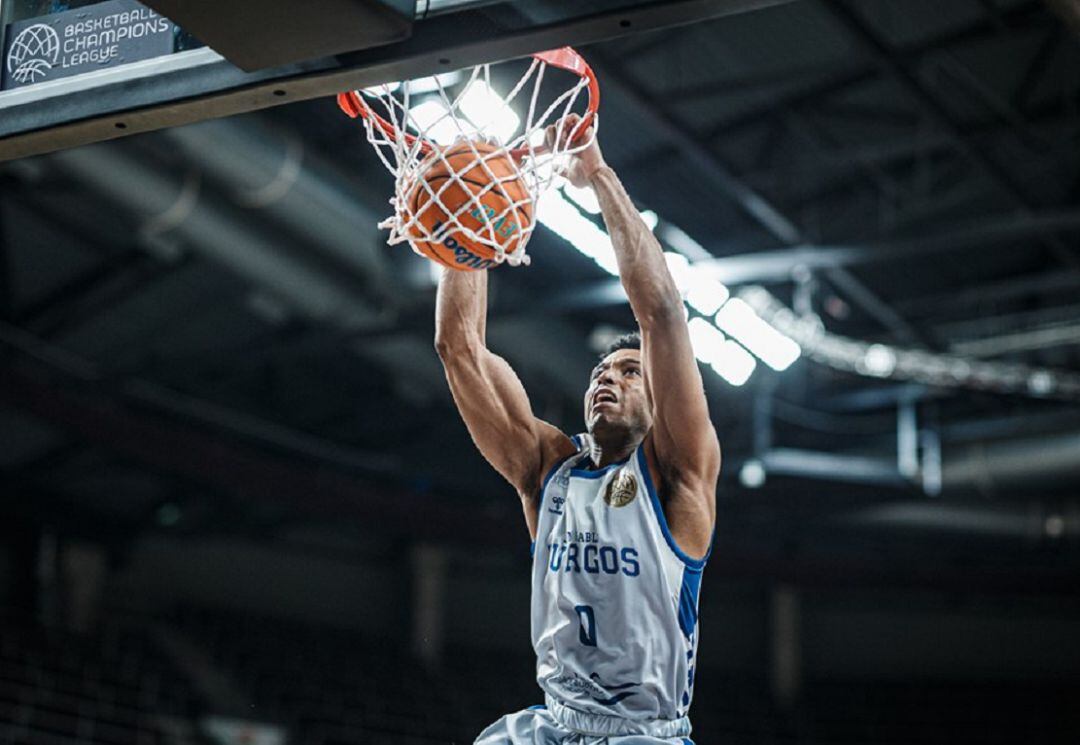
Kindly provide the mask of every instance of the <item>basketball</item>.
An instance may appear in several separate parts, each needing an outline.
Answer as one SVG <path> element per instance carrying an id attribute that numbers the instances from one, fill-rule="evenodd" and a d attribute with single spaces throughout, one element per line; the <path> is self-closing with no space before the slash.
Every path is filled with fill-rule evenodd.
<path id="1" fill-rule="evenodd" d="M 451 269 L 467 271 L 487 269 L 497 265 L 495 244 L 508 255 L 523 248 L 533 220 L 533 207 L 529 193 L 514 164 L 502 148 L 482 140 L 455 143 L 445 150 L 433 150 L 421 164 L 415 182 L 408 191 L 405 220 L 410 244 L 421 254 Z"/>

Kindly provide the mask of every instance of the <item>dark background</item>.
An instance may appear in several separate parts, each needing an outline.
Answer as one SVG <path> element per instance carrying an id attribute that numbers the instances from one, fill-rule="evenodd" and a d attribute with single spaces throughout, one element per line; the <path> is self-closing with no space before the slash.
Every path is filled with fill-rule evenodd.
<path id="1" fill-rule="evenodd" d="M 0 165 L 0 743 L 201 742 L 196 722 L 214 713 L 285 725 L 293 743 L 468 742 L 501 713 L 539 702 L 528 639 L 528 538 L 515 497 L 476 453 L 450 399 L 432 344 L 434 291 L 427 265 L 403 247 L 386 248 L 377 229 L 393 184 L 356 127 L 326 99 Z M 841 337 L 981 361 L 1076 373 L 1080 335 L 1080 168 L 1080 43 L 1068 3 L 1015 0 L 802 0 L 715 21 L 624 38 L 580 49 L 602 81 L 601 145 L 635 200 L 701 245 L 734 292 L 753 283 Z M 700 668 L 693 714 L 696 742 L 1073 742 L 1080 733 L 1080 405 L 1066 394 L 857 375 L 804 356 L 783 373 L 761 365 L 740 388 L 701 368 L 724 453 L 715 550 L 702 584 Z M 533 267 L 493 271 L 488 343 L 520 373 L 538 416 L 577 433 L 588 372 L 603 340 L 634 325 L 605 273 L 543 226 L 530 243 Z M 918 469 L 900 469 L 897 440 L 916 432 Z M 740 478 L 748 461 L 766 463 L 765 484 L 750 489 Z M 940 455 L 941 493 L 925 485 Z M 545 5 L 518 5 L 540 23 Z"/>

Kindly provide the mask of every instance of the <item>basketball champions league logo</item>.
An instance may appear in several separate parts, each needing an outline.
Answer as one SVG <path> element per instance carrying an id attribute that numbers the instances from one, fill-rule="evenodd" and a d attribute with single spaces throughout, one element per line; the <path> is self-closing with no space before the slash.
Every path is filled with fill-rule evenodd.
<path id="1" fill-rule="evenodd" d="M 637 483 L 634 475 L 624 470 L 620 470 L 617 474 L 608 484 L 604 496 L 604 500 L 607 505 L 616 508 L 625 506 L 635 499 L 637 488 Z"/>
<path id="2" fill-rule="evenodd" d="M 13 80 L 20 84 L 30 84 L 44 78 L 58 61 L 60 52 L 60 40 L 56 31 L 50 26 L 43 24 L 34 24 L 18 34 L 13 41 L 7 59 L 7 69 Z"/>
<path id="3" fill-rule="evenodd" d="M 167 54 L 173 52 L 173 23 L 134 0 L 108 0 L 94 5 L 10 24 L 6 35 L 9 40 L 4 58 L 2 88 L 11 89 Z"/>

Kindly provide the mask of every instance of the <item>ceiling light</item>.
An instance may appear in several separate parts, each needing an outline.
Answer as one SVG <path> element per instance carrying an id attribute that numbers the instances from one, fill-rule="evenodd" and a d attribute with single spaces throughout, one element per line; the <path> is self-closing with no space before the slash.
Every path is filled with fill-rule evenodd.
<path id="1" fill-rule="evenodd" d="M 462 132 L 461 127 L 450 114 L 449 110 L 441 100 L 433 98 L 412 108 L 408 113 L 414 128 L 426 138 L 435 142 L 440 145 L 450 145 Z"/>
<path id="2" fill-rule="evenodd" d="M 756 367 L 753 357 L 733 341 L 729 340 L 713 325 L 703 318 L 695 317 L 689 321 L 688 328 L 695 355 L 700 361 L 707 364 L 718 374 L 733 385 L 738 386 L 746 382 Z"/>
<path id="3" fill-rule="evenodd" d="M 754 357 L 734 341 L 729 340 L 724 343 L 721 353 L 718 358 L 711 363 L 713 370 L 733 386 L 742 386 L 749 378 L 757 367 Z"/>
<path id="4" fill-rule="evenodd" d="M 458 70 L 437 75 L 420 78 L 409 81 L 409 90 L 411 94 L 420 94 L 438 91 L 440 87 L 445 88 L 452 86 L 459 82 L 464 75 L 463 71 Z"/>
<path id="5" fill-rule="evenodd" d="M 692 261 L 701 261 L 710 260 L 714 258 L 710 253 L 695 240 L 677 226 L 669 222 L 665 222 L 658 232 L 658 237 L 667 245 L 686 256 Z"/>
<path id="6" fill-rule="evenodd" d="M 774 370 L 783 371 L 799 358 L 802 350 L 796 342 L 778 331 L 758 316 L 750 306 L 737 297 L 728 301 L 718 312 L 715 319 L 718 326 L 740 342 Z"/>
<path id="7" fill-rule="evenodd" d="M 879 344 L 875 344 L 868 347 L 862 361 L 862 366 L 866 373 L 878 377 L 887 377 L 891 375 L 896 366 L 897 360 L 896 353 L 889 347 Z"/>
<path id="8" fill-rule="evenodd" d="M 520 118 L 502 97 L 491 88 L 485 81 L 477 79 L 471 82 L 460 99 L 459 108 L 478 129 L 486 135 L 495 137 L 501 142 L 508 142 L 520 125 Z"/>
<path id="9" fill-rule="evenodd" d="M 429 76 L 408 81 L 408 91 L 410 95 L 415 95 L 435 92 L 441 88 L 447 88 L 459 82 L 463 76 L 463 72 L 459 70 L 433 76 Z M 395 92 L 401 88 L 402 83 L 398 81 L 390 81 L 363 88 L 361 92 L 373 96 L 380 96 Z"/>
<path id="10" fill-rule="evenodd" d="M 580 188 L 574 186 L 567 181 L 563 187 L 563 191 L 565 195 L 582 209 L 591 214 L 601 214 L 601 209 L 594 190 L 590 187 Z"/>
<path id="11" fill-rule="evenodd" d="M 541 196 L 537 211 L 537 217 L 540 222 L 565 240 L 578 251 L 591 258 L 608 273 L 617 276 L 618 270 L 614 251 L 609 236 L 589 218 L 584 215 L 562 195 L 558 189 L 550 189 Z"/>
<path id="12" fill-rule="evenodd" d="M 659 218 L 656 212 L 652 210 L 644 210 L 639 213 L 643 221 L 651 232 L 655 230 L 659 222 Z"/>
<path id="13" fill-rule="evenodd" d="M 742 485 L 748 488 L 759 488 L 765 483 L 766 477 L 766 472 L 764 466 L 760 460 L 754 459 L 750 459 L 745 462 L 739 472 L 739 478 Z"/>
<path id="14" fill-rule="evenodd" d="M 708 364 L 719 356 L 726 338 L 719 330 L 704 318 L 696 317 L 687 322 L 693 350 L 698 360 Z"/>
<path id="15" fill-rule="evenodd" d="M 717 280 L 711 278 L 700 268 L 691 265 L 688 272 L 685 302 L 702 314 L 708 316 L 713 316 L 728 299 L 730 295 L 728 288 Z"/>
<path id="16" fill-rule="evenodd" d="M 681 294 L 685 294 L 687 288 L 689 283 L 690 269 L 689 263 L 685 256 L 672 252 L 665 252 L 664 256 L 669 272 L 673 279 L 677 288 Z"/>

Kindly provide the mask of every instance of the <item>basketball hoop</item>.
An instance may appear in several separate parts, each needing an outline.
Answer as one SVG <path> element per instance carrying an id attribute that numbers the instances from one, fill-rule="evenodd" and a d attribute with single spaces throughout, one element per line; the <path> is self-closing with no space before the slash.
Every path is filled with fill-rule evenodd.
<path id="1" fill-rule="evenodd" d="M 485 268 L 505 261 L 513 265 L 530 263 L 524 247 L 534 228 L 535 205 L 574 155 L 591 144 L 598 125 L 599 85 L 592 70 L 575 50 L 566 47 L 532 55 L 527 67 L 503 97 L 494 91 L 491 64 L 477 65 L 470 70 L 339 94 L 337 103 L 348 116 L 363 120 L 368 140 L 395 179 L 394 214 L 378 225 L 389 230 L 388 244 L 409 242 L 415 251 L 454 268 Z M 504 85 L 515 73 L 508 62 L 497 66 L 496 83 Z M 447 247 L 470 246 L 470 251 L 457 250 L 457 258 L 435 255 Z M 545 129 L 556 126 L 554 142 L 544 142 Z M 579 116 L 572 131 L 565 131 L 570 114 Z M 513 240 L 507 240 L 507 225 L 513 226 Z M 592 127 L 589 140 L 582 137 Z"/>

